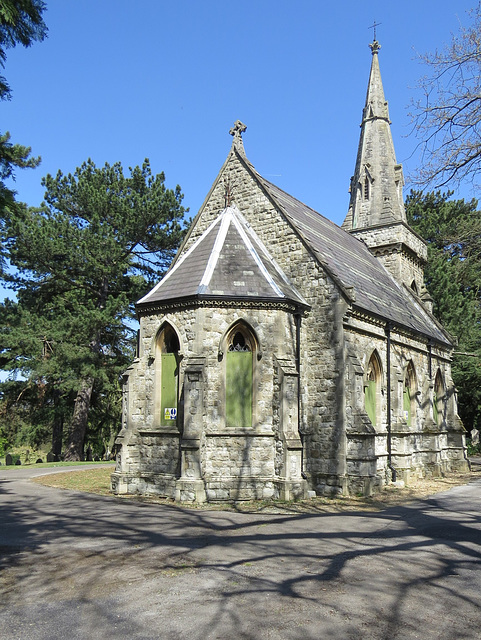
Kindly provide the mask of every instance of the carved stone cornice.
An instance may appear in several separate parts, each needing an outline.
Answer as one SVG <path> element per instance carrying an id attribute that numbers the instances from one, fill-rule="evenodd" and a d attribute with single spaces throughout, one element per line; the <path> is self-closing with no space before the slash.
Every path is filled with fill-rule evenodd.
<path id="1" fill-rule="evenodd" d="M 260 298 L 246 299 L 208 298 L 190 298 L 186 299 L 171 300 L 164 302 L 157 302 L 140 306 L 136 308 L 138 317 L 143 317 L 159 313 L 169 313 L 193 308 L 206 307 L 222 308 L 265 309 L 281 310 L 290 313 L 297 313 L 300 311 L 306 311 L 307 309 L 287 300 L 269 300 Z"/>

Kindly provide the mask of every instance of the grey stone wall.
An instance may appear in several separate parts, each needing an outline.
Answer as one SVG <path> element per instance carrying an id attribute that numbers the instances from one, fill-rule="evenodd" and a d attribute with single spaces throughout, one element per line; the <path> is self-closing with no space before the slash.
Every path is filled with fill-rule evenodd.
<path id="1" fill-rule="evenodd" d="M 300 459 L 300 445 L 291 441 L 298 437 L 297 398 L 286 394 L 286 415 L 295 417 L 294 424 L 281 425 L 280 411 L 272 412 L 273 397 L 280 394 L 278 357 L 284 362 L 295 363 L 295 320 L 290 312 L 279 309 L 256 309 L 234 305 L 227 308 L 197 308 L 177 309 L 163 315 L 155 313 L 141 318 L 140 351 L 138 360 L 130 370 L 124 394 L 129 410 L 125 412 L 130 418 L 119 438 L 122 449 L 117 471 L 116 486 L 120 493 L 123 487 L 139 487 L 138 491 L 146 491 L 144 477 L 169 475 L 180 478 L 184 499 L 197 498 L 199 479 L 204 485 L 208 499 L 232 499 L 242 497 L 278 497 L 285 494 L 285 480 L 289 480 L 282 463 L 276 472 L 276 460 L 290 451 Z M 231 326 L 240 320 L 248 324 L 254 332 L 258 341 L 254 362 L 253 426 L 247 429 L 235 429 L 225 426 L 225 337 Z M 183 422 L 176 428 L 167 428 L 155 423 L 156 382 L 156 337 L 166 321 L 177 330 L 182 354 L 179 383 L 181 389 Z M 177 497 L 176 482 L 163 483 L 163 488 L 169 497 Z M 300 461 L 293 479 L 303 494 Z M 297 372 L 294 364 L 294 377 L 297 385 Z M 259 489 L 267 481 L 269 488 Z"/>
<path id="2" fill-rule="evenodd" d="M 353 230 L 349 232 L 365 243 L 395 279 L 399 283 L 411 287 L 412 282 L 415 281 L 419 293 L 424 286 L 424 274 L 423 269 L 427 259 L 427 247 L 424 241 L 404 223 L 400 221 L 387 225 Z"/>
<path id="3" fill-rule="evenodd" d="M 339 455 L 336 431 L 339 427 L 339 395 L 337 391 L 342 375 L 337 360 L 335 304 L 339 297 L 339 293 L 334 284 L 306 248 L 298 236 L 261 190 L 234 153 L 230 158 L 220 180 L 216 183 L 193 232 L 189 238 L 186 248 L 204 231 L 225 205 L 224 194 L 225 184 L 233 185 L 233 200 L 291 281 L 301 292 L 312 308 L 301 324 L 300 374 L 301 400 L 301 430 L 304 435 L 305 454 L 304 459 L 304 470 L 316 490 L 323 491 L 328 480 L 336 491 L 342 489 L 339 479 Z"/>
<path id="4" fill-rule="evenodd" d="M 127 372 L 124 393 L 123 427 L 118 442 L 121 448 L 112 483 L 118 493 L 142 492 L 162 494 L 180 500 L 211 500 L 263 498 L 293 498 L 305 496 L 307 487 L 319 493 L 372 492 L 389 479 L 387 464 L 386 338 L 383 326 L 371 319 L 354 316 L 339 290 L 235 155 L 231 154 L 205 203 L 182 249 L 187 250 L 224 208 L 227 184 L 234 202 L 311 308 L 300 317 L 299 346 L 293 308 L 226 302 L 222 304 L 184 304 L 142 312 L 139 356 Z M 391 360 L 391 415 L 393 463 L 402 477 L 422 473 L 434 473 L 465 464 L 462 427 L 457 416 L 448 355 L 433 346 L 430 357 L 426 343 L 408 336 L 393 333 Z M 231 429 L 225 424 L 225 335 L 235 322 L 242 320 L 252 328 L 259 346 L 254 361 L 253 427 L 247 429 Z M 167 428 L 159 425 L 155 407 L 158 402 L 158 375 L 156 337 L 164 322 L 171 324 L 179 338 L 181 355 L 179 381 L 180 394 L 178 422 Z M 364 389 L 367 364 L 373 349 L 377 349 L 383 370 L 379 402 L 379 422 L 374 428 L 364 408 Z M 411 360 L 420 382 L 412 428 L 408 428 L 402 414 L 402 390 L 405 368 Z M 433 383 L 438 366 L 446 382 L 446 410 L 443 423 L 435 426 L 432 413 Z M 429 378 L 429 356 L 432 370 Z"/>
<path id="5" fill-rule="evenodd" d="M 448 470 L 466 468 L 464 431 L 458 416 L 451 370 L 450 354 L 439 346 L 430 348 L 426 342 L 394 331 L 391 335 L 391 411 L 392 463 L 400 479 L 409 480 L 411 476 L 439 475 Z M 346 400 L 348 407 L 348 467 L 350 489 L 367 492 L 389 480 L 387 437 L 387 342 L 384 327 L 363 320 L 350 318 L 346 326 L 346 339 L 354 361 L 347 369 Z M 374 428 L 365 411 L 362 388 L 367 383 L 365 376 L 370 357 L 375 349 L 383 366 L 378 401 L 378 422 Z M 410 427 L 404 417 L 403 392 L 406 369 L 410 361 L 416 374 L 415 396 L 412 403 L 414 410 Z M 439 422 L 435 424 L 433 411 L 434 383 L 437 371 L 441 373 L 445 385 L 444 410 Z"/>

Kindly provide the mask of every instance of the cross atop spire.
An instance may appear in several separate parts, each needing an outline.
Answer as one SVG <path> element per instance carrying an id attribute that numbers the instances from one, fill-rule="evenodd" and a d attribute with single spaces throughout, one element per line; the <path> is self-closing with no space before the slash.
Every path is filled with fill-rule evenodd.
<path id="1" fill-rule="evenodd" d="M 236 120 L 233 126 L 229 132 L 233 137 L 233 147 L 234 147 L 243 154 L 245 154 L 243 143 L 242 134 L 247 130 L 247 126 L 239 120 Z"/>
<path id="2" fill-rule="evenodd" d="M 381 46 L 377 40 L 376 35 L 376 27 L 381 25 L 383 23 L 378 23 L 374 20 L 373 26 L 372 24 L 369 28 L 369 29 L 373 28 L 373 42 L 368 45 L 371 49 L 373 55 L 378 53 L 378 52 L 381 47 Z"/>
<path id="3" fill-rule="evenodd" d="M 373 26 L 372 24 L 369 28 L 369 29 L 373 28 L 373 38 L 375 42 L 377 41 L 376 34 L 376 27 L 381 25 L 383 23 L 378 23 L 374 20 Z"/>

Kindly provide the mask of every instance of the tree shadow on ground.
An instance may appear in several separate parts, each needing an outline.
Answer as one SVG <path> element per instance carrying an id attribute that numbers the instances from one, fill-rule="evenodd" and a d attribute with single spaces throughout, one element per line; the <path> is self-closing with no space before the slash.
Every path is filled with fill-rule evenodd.
<path id="1" fill-rule="evenodd" d="M 463 502 L 455 491 L 410 505 L 375 513 L 353 512 L 338 514 L 267 515 L 187 510 L 175 506 L 147 504 L 24 485 L 18 492 L 13 479 L 0 482 L 0 570 L 0 619 L 22 612 L 25 620 L 37 616 L 38 638 L 44 638 L 42 623 L 55 609 L 68 626 L 76 618 L 67 612 L 79 606 L 86 615 L 75 625 L 84 634 L 96 629 L 97 638 L 113 624 L 118 638 L 224 638 L 228 634 L 235 638 L 360 638 L 368 628 L 370 638 L 414 638 L 422 627 L 422 638 L 476 638 L 480 621 L 479 604 L 481 549 L 481 491 Z M 39 617 L 39 603 L 45 604 Z"/>

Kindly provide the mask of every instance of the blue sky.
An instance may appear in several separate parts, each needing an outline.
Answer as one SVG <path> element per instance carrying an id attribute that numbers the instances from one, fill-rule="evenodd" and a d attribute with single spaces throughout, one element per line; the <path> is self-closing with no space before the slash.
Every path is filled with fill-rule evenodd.
<path id="1" fill-rule="evenodd" d="M 191 216 L 197 212 L 231 146 L 229 129 L 237 118 L 248 126 L 244 139 L 247 156 L 262 175 L 339 224 L 347 212 L 349 179 L 353 172 L 371 57 L 368 44 L 372 39 L 372 23 L 378 21 L 377 38 L 381 42 L 380 63 L 386 97 L 388 101 L 397 156 L 407 175 L 416 168 L 415 139 L 410 134 L 408 107 L 419 78 L 425 71 L 416 56 L 446 44 L 461 22 L 469 23 L 466 13 L 476 0 L 359 1 L 291 0 L 136 0 L 47 0 L 48 39 L 27 49 L 9 50 L 5 72 L 13 92 L 12 101 L 1 103 L 2 129 L 11 131 L 13 141 L 32 146 L 33 154 L 43 157 L 40 168 L 17 173 L 16 187 L 19 199 L 36 206 L 42 201 L 41 177 L 47 173 L 70 172 L 90 156 L 97 165 L 119 161 L 127 168 L 150 158 L 154 173 L 165 171 L 167 186 L 181 185 Z"/>

